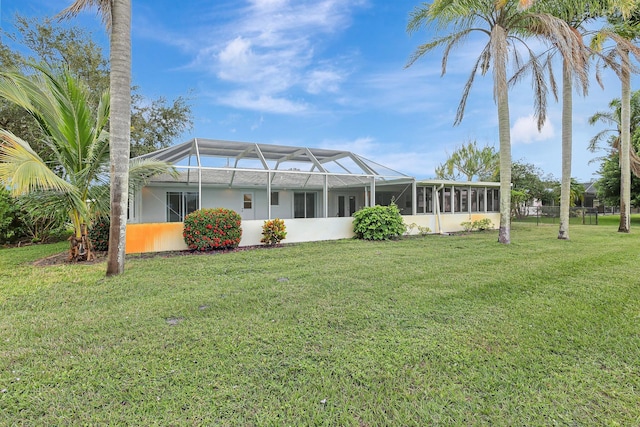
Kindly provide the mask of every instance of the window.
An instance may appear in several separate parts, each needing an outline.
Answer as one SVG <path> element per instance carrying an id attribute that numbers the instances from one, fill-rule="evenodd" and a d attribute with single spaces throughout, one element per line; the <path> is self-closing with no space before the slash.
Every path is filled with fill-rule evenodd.
<path id="1" fill-rule="evenodd" d="M 459 208 L 460 208 L 459 212 L 465 212 L 465 213 L 469 211 L 469 201 L 468 197 L 469 193 L 469 189 L 467 188 L 462 188 L 459 190 L 460 198 L 460 204 Z"/>
<path id="2" fill-rule="evenodd" d="M 315 218 L 315 193 L 300 192 L 298 193 L 294 193 L 294 218 Z"/>
<path id="3" fill-rule="evenodd" d="M 452 205 L 451 201 L 452 191 L 451 187 L 446 187 L 442 189 L 441 210 L 441 212 L 451 212 Z"/>
<path id="4" fill-rule="evenodd" d="M 491 211 L 495 212 L 499 211 L 500 207 L 499 206 L 499 189 L 487 189 L 487 211 Z"/>
<path id="5" fill-rule="evenodd" d="M 278 206 L 279 204 L 279 192 L 271 192 L 271 203 L 270 201 L 271 206 Z"/>
<path id="6" fill-rule="evenodd" d="M 243 196 L 243 209 L 252 209 L 252 202 L 253 194 L 249 193 L 245 193 Z"/>
<path id="7" fill-rule="evenodd" d="M 471 203 L 470 210 L 472 212 L 478 212 L 478 189 L 474 188 L 473 187 L 470 191 L 470 205 Z"/>
<path id="8" fill-rule="evenodd" d="M 199 201 L 199 196 L 197 192 L 167 192 L 167 214 L 166 218 L 167 222 L 179 222 L 183 221 L 186 215 L 198 209 Z"/>

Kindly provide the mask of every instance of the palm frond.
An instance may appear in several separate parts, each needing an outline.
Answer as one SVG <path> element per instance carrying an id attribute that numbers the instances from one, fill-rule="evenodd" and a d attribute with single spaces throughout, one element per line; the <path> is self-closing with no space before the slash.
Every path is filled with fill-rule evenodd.
<path id="1" fill-rule="evenodd" d="M 55 190 L 63 192 L 73 192 L 74 188 L 71 184 L 56 175 L 32 149 L 29 144 L 10 132 L 0 129 L 0 181 L 11 190 L 12 194 L 17 195 L 39 190 Z"/>
<path id="2" fill-rule="evenodd" d="M 57 15 L 57 18 L 61 20 L 68 19 L 78 16 L 82 11 L 93 7 L 97 8 L 97 11 L 101 17 L 104 25 L 110 31 L 112 23 L 111 6 L 111 0 L 75 0 L 72 4 Z"/>
<path id="3" fill-rule="evenodd" d="M 162 174 L 167 174 L 176 179 L 179 175 L 178 171 L 172 166 L 166 162 L 150 159 L 137 159 L 131 159 L 129 163 L 129 188 L 131 192 L 141 188 L 149 182 L 150 178 Z"/>

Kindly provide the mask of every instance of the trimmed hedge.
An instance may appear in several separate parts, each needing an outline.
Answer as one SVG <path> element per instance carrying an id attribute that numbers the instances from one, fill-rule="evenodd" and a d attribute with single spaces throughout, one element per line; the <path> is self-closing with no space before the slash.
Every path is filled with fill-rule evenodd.
<path id="1" fill-rule="evenodd" d="M 236 212 L 232 210 L 223 208 L 210 208 L 197 210 L 187 215 L 184 220 L 183 238 L 189 249 L 196 251 L 206 251 L 218 249 L 228 249 L 237 247 L 240 242 L 242 233 L 241 224 L 241 216 Z"/>

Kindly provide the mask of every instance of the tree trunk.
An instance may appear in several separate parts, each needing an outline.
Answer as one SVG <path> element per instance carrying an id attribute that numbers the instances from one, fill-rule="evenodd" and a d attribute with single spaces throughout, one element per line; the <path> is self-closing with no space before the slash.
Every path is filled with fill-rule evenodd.
<path id="1" fill-rule="evenodd" d="M 498 239 L 499 243 L 506 244 L 510 244 L 511 186 L 511 157 L 510 124 L 508 97 L 508 89 L 506 73 L 506 57 L 507 53 L 506 32 L 501 26 L 495 26 L 492 31 L 491 40 L 491 47 L 494 64 L 494 97 L 497 103 L 498 114 L 500 149 L 500 222 Z"/>
<path id="2" fill-rule="evenodd" d="M 630 98 L 631 94 L 630 85 L 630 73 L 629 69 L 630 65 L 629 54 L 628 50 L 622 49 L 621 60 L 622 69 L 621 74 L 621 84 L 622 88 L 621 99 L 621 140 L 619 150 L 619 157 L 621 173 L 620 204 L 620 222 L 618 232 L 630 233 L 630 201 L 631 197 L 630 193 L 631 181 L 630 158 Z"/>
<path id="3" fill-rule="evenodd" d="M 558 239 L 569 240 L 569 223 L 571 200 L 571 173 L 572 151 L 572 74 L 566 59 L 563 62 L 563 86 L 562 95 L 563 99 L 562 112 L 562 169 L 561 188 L 559 228 Z"/>
<path id="4" fill-rule="evenodd" d="M 110 222 L 108 258 L 106 275 L 110 276 L 120 274 L 124 271 L 128 193 L 129 156 L 130 151 L 131 95 L 131 0 L 112 0 L 111 5 L 112 23 L 110 45 L 110 96 L 111 100 L 110 119 Z"/>

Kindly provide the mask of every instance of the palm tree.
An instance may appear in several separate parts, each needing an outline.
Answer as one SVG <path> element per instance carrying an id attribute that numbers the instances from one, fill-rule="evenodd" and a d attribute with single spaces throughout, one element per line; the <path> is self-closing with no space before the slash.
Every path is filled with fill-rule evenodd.
<path id="1" fill-rule="evenodd" d="M 436 178 L 443 179 L 450 179 L 455 180 L 462 174 L 467 181 L 472 181 L 476 176 L 479 181 L 489 181 L 498 176 L 498 172 L 499 156 L 493 147 L 487 145 L 481 148 L 478 147 L 476 141 L 469 141 L 466 145 L 462 145 L 455 150 L 444 163 L 436 167 Z"/>
<path id="2" fill-rule="evenodd" d="M 73 4 L 61 12 L 61 16 L 68 17 L 76 16 L 81 10 L 95 6 L 100 12 L 107 27 L 110 31 L 110 86 L 111 104 L 110 127 L 110 172 L 111 176 L 110 189 L 110 212 L 111 218 L 109 240 L 109 249 L 106 276 L 121 274 L 124 270 L 127 210 L 128 198 L 128 185 L 130 142 L 131 106 L 131 0 L 75 0 Z"/>
<path id="3" fill-rule="evenodd" d="M 609 10 L 610 6 L 601 0 L 577 0 L 570 2 L 540 2 L 537 9 L 550 13 L 565 21 L 574 32 L 578 40 L 577 49 L 572 57 L 562 56 L 562 170 L 560 204 L 560 214 L 558 239 L 569 240 L 569 221 L 571 200 L 572 126 L 572 115 L 573 80 L 576 79 L 576 86 L 585 96 L 588 89 L 587 69 L 590 52 L 583 42 L 584 24 L 601 16 Z M 546 56 L 545 68 L 549 69 L 554 94 L 557 98 L 555 84 L 551 70 L 551 60 L 558 49 L 552 49 Z"/>
<path id="4" fill-rule="evenodd" d="M 89 90 L 67 70 L 57 72 L 41 66 L 33 66 L 34 73 L 29 75 L 14 71 L 0 73 L 0 97 L 27 111 L 39 125 L 48 148 L 53 155 L 51 162 L 45 162 L 29 143 L 5 130 L 0 130 L 0 183 L 15 195 L 33 194 L 39 203 L 49 203 L 61 206 L 67 211 L 74 230 L 71 252 L 74 261 L 91 258 L 91 250 L 86 234 L 93 210 L 105 209 L 107 190 L 105 185 L 109 158 L 109 135 L 106 130 L 109 114 L 109 93 L 104 92 L 96 109 L 92 109 Z M 139 186 L 150 176 L 170 170 L 163 162 L 135 161 L 132 167 L 133 188 Z"/>
<path id="5" fill-rule="evenodd" d="M 500 214 L 499 243 L 510 244 L 511 144 L 507 76 L 506 68 L 510 51 L 514 56 L 515 60 L 519 62 L 519 54 L 515 45 L 520 43 L 528 54 L 532 65 L 536 111 L 539 129 L 544 124 L 546 117 L 546 85 L 542 76 L 543 72 L 537 61 L 537 55 L 524 43 L 523 36 L 537 35 L 552 41 L 562 53 L 569 57 L 576 51 L 576 38 L 571 29 L 565 22 L 547 13 L 541 13 L 521 7 L 518 1 L 514 0 L 435 0 L 431 3 L 417 7 L 411 14 L 407 29 L 410 34 L 426 27 L 438 30 L 452 30 L 450 34 L 436 38 L 432 41 L 419 46 L 407 64 L 408 67 L 425 54 L 438 47 L 444 46 L 444 55 L 442 61 L 442 75 L 446 72 L 448 56 L 452 48 L 456 47 L 473 33 L 478 32 L 488 36 L 488 41 L 474 65 L 470 76 L 465 86 L 454 124 L 459 124 L 462 119 L 467 98 L 477 72 L 483 75 L 491 68 L 493 72 L 494 99 L 497 103 L 500 147 Z"/>
<path id="6" fill-rule="evenodd" d="M 592 46 L 596 51 L 601 52 L 605 62 L 605 66 L 611 66 L 619 77 L 621 82 L 620 138 L 619 153 L 621 176 L 620 201 L 620 222 L 618 232 L 630 232 L 631 177 L 630 155 L 631 145 L 630 123 L 631 99 L 631 73 L 637 70 L 631 63 L 631 55 L 640 61 L 640 49 L 635 45 L 635 41 L 640 37 L 640 9 L 636 8 L 632 15 L 627 19 L 621 14 L 616 14 L 609 17 L 609 26 L 599 31 L 592 41 Z M 614 45 L 605 50 L 604 43 L 608 40 L 613 41 Z M 615 63 L 617 57 L 620 61 Z"/>

